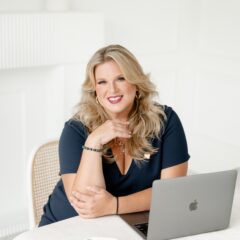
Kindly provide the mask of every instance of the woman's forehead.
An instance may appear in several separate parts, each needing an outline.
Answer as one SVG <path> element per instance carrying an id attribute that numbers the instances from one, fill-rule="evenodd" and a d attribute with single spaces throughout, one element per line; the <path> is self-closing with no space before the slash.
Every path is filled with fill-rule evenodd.
<path id="1" fill-rule="evenodd" d="M 121 69 L 117 63 L 113 60 L 109 61 L 108 61 L 100 64 L 96 66 L 95 71 L 95 76 L 96 78 L 100 77 L 100 78 L 104 76 L 107 76 L 123 74 L 122 70 Z"/>

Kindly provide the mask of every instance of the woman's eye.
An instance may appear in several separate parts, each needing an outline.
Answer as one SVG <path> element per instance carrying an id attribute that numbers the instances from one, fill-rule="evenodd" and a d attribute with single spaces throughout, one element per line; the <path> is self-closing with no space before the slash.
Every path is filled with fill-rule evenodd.
<path id="1" fill-rule="evenodd" d="M 102 84 L 106 83 L 106 81 L 102 81 L 104 80 L 100 81 L 96 84 Z"/>
<path id="2" fill-rule="evenodd" d="M 123 77 L 119 77 L 118 80 L 123 81 L 126 79 Z"/>

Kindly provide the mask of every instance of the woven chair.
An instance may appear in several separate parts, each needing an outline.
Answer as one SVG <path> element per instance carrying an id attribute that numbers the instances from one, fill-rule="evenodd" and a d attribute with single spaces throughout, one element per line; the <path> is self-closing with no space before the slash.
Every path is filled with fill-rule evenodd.
<path id="1" fill-rule="evenodd" d="M 29 173 L 28 185 L 29 203 L 28 209 L 29 213 L 30 229 L 35 227 L 39 224 L 41 217 L 43 213 L 43 207 L 56 184 L 60 178 L 59 175 L 59 164 L 58 147 L 58 143 L 57 139 L 52 141 L 49 141 L 41 145 L 34 150 L 30 156 Z"/>

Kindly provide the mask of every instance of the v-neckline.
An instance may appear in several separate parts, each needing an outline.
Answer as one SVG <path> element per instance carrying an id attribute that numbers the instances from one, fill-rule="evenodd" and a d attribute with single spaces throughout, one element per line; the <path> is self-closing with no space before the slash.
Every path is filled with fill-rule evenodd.
<path id="1" fill-rule="evenodd" d="M 111 154 L 113 157 L 115 161 L 114 163 L 115 163 L 117 170 L 120 176 L 127 176 L 128 175 L 130 170 L 131 170 L 134 160 L 132 157 L 131 162 L 132 163 L 130 163 L 128 168 L 125 174 L 122 173 L 117 163 L 115 156 L 114 156 L 112 148 L 110 148 Z"/>
<path id="2" fill-rule="evenodd" d="M 127 172 L 124 174 L 122 174 L 121 170 L 120 170 L 116 161 L 114 163 L 120 176 L 124 176 L 122 177 L 129 175 L 130 172 L 133 166 L 134 159 L 132 159 L 128 169 L 127 168 Z"/>

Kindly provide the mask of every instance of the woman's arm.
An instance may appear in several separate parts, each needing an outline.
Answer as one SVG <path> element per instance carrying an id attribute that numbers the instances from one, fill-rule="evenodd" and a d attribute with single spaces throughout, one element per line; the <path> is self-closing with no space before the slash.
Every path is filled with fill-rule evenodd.
<path id="1" fill-rule="evenodd" d="M 117 207 L 116 198 L 109 193 L 104 189 L 97 187 L 92 187 L 89 191 L 89 193 L 85 195 L 76 193 L 71 200 L 73 206 L 80 216 L 87 218 L 97 217 L 116 213 Z M 119 197 L 118 212 L 119 214 L 135 212 L 144 211 L 151 209 L 150 208 L 152 192 L 152 188 L 149 188 L 142 191 L 137 192 L 126 196 Z M 186 162 L 181 164 L 170 167 L 163 170 L 161 172 L 162 179 L 174 178 L 176 177 L 185 176 L 187 173 L 188 163 Z"/>
<path id="2" fill-rule="evenodd" d="M 102 156 L 101 152 L 97 152 L 84 149 L 82 153 L 81 161 L 76 174 L 64 174 L 62 177 L 63 182 L 65 191 L 69 200 L 71 196 L 73 191 L 76 191 L 80 193 L 87 193 L 86 186 L 94 186 L 99 187 L 105 189 L 105 182 L 103 174 L 102 165 Z M 105 144 L 109 142 L 113 139 L 118 137 L 123 138 L 129 138 L 131 137 L 128 130 L 128 123 L 120 121 L 114 121 L 108 120 L 103 124 L 92 132 L 88 137 L 84 145 L 90 148 L 101 149 Z"/>
<path id="3" fill-rule="evenodd" d="M 152 188 L 150 188 L 125 196 L 119 197 L 119 204 L 118 213 L 121 214 L 134 212 L 147 211 L 150 209 L 152 192 Z"/>
<path id="4" fill-rule="evenodd" d="M 77 173 L 73 186 L 73 191 L 86 192 L 86 187 L 94 185 L 105 189 L 106 188 L 103 174 L 102 165 L 102 153 L 93 151 L 87 150 L 84 149 L 83 151 L 81 160 Z M 101 143 L 98 142 L 93 139 L 90 134 L 85 143 L 85 146 L 96 149 L 101 149 L 102 147 Z"/>
<path id="5" fill-rule="evenodd" d="M 185 176 L 187 175 L 188 167 L 188 161 L 185 162 L 168 168 L 163 169 L 161 172 L 161 179 L 167 179 L 179 177 Z"/>
<path id="6" fill-rule="evenodd" d="M 103 175 L 102 166 L 102 157 L 100 152 L 98 152 L 83 150 L 82 156 L 81 159 L 81 163 L 78 168 L 78 170 L 76 174 L 63 174 L 62 177 L 63 182 L 65 191 L 68 198 L 70 202 L 70 199 L 73 191 L 77 191 L 79 192 L 86 193 L 86 186 L 91 186 L 93 185 L 98 186 L 105 189 L 105 183 Z M 98 146 L 92 142 L 88 138 L 85 143 L 86 146 L 90 146 L 93 148 L 100 148 L 100 146 Z"/>

